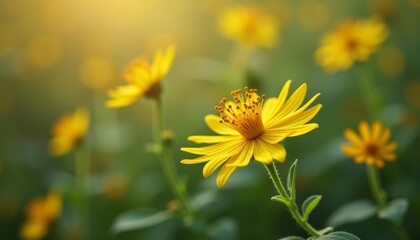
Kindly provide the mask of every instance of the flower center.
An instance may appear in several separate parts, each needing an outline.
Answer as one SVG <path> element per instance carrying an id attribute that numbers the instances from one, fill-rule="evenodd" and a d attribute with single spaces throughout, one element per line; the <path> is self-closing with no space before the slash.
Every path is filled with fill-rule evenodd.
<path id="1" fill-rule="evenodd" d="M 265 97 L 264 93 L 261 97 L 257 94 L 257 89 L 249 89 L 245 86 L 245 95 L 241 89 L 230 92 L 235 102 L 227 101 L 226 97 L 220 101 L 220 105 L 214 108 L 220 113 L 221 118 L 220 123 L 224 124 L 233 129 L 237 130 L 244 138 L 248 140 L 252 140 L 257 138 L 261 136 L 264 132 L 264 128 L 261 117 L 262 107 Z"/>
<path id="2" fill-rule="evenodd" d="M 365 147 L 365 152 L 366 154 L 371 156 L 375 156 L 379 153 L 379 149 L 377 145 L 374 143 L 368 143 Z"/>
<path id="3" fill-rule="evenodd" d="M 357 47 L 358 43 L 358 41 L 353 37 L 349 36 L 347 40 L 346 41 L 346 45 L 345 45 L 347 49 L 351 51 L 355 49 Z"/>

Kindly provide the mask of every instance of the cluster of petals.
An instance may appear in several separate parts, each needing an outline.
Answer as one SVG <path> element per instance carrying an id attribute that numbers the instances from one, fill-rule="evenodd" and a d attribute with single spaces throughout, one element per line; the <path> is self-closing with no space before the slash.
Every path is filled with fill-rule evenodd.
<path id="1" fill-rule="evenodd" d="M 360 135 L 350 129 L 346 129 L 344 132 L 344 136 L 349 141 L 343 145 L 342 148 L 343 153 L 348 156 L 354 158 L 355 163 L 364 163 L 376 166 L 376 167 L 380 168 L 384 166 L 384 161 L 393 161 L 397 158 L 394 152 L 398 144 L 395 141 L 389 142 L 391 136 L 391 132 L 389 128 L 384 128 L 380 122 L 374 122 L 371 127 L 366 121 L 361 121 L 358 126 Z"/>
<path id="2" fill-rule="evenodd" d="M 108 92 L 110 99 L 106 102 L 106 106 L 110 108 L 117 108 L 127 106 L 133 103 L 143 96 L 155 97 L 159 94 L 160 88 L 160 82 L 167 74 L 172 64 L 175 54 L 175 46 L 170 46 L 163 51 L 159 49 L 155 54 L 151 64 L 146 58 L 142 57 L 134 59 L 126 68 L 123 75 L 126 85 L 119 86 L 113 89 Z"/>
<path id="3" fill-rule="evenodd" d="M 26 219 L 21 228 L 20 234 L 22 239 L 34 240 L 37 239 L 43 239 L 47 235 L 50 224 L 60 215 L 62 207 L 62 198 L 61 194 L 55 191 L 51 191 L 43 198 L 37 198 L 28 204 L 26 211 Z"/>
<path id="4" fill-rule="evenodd" d="M 187 139 L 198 144 L 205 143 L 212 145 L 193 148 L 180 148 L 184 151 L 202 156 L 192 159 L 185 159 L 180 162 L 186 164 L 206 163 L 203 169 L 203 177 L 208 177 L 221 166 L 216 182 L 219 188 L 223 187 L 236 168 L 247 166 L 252 158 L 261 163 L 270 164 L 274 160 L 281 162 L 285 161 L 286 151 L 281 143 L 285 138 L 303 135 L 319 127 L 317 123 L 307 123 L 321 110 L 321 104 L 310 107 L 320 94 L 318 93 L 303 105 L 308 85 L 303 84 L 288 98 L 291 79 L 286 83 L 277 97 L 265 99 L 265 95 L 259 96 L 255 89 L 238 90 L 232 92 L 233 101 L 222 100 L 216 108 L 221 115 L 206 115 L 205 121 L 210 129 L 220 135 L 212 136 L 191 136 Z"/>
<path id="5" fill-rule="evenodd" d="M 48 145 L 50 154 L 54 156 L 61 156 L 66 154 L 73 150 L 78 143 L 84 138 L 88 131 L 89 126 L 90 122 L 90 115 L 87 109 L 83 108 L 79 108 L 73 113 L 66 114 L 57 120 L 52 129 L 52 139 L 50 140 Z"/>
<path id="6" fill-rule="evenodd" d="M 278 39 L 279 26 L 276 18 L 269 14 L 261 8 L 253 5 L 236 5 L 224 10 L 220 16 L 219 21 L 219 27 L 222 34 L 228 39 L 230 39 L 236 42 L 241 46 L 246 48 L 261 47 L 272 47 L 277 43 Z"/>
<path id="7" fill-rule="evenodd" d="M 332 71 L 345 70 L 349 68 L 356 62 L 365 62 L 373 52 L 384 42 L 388 35 L 388 30 L 386 25 L 380 20 L 376 18 L 370 18 L 372 19 L 360 20 L 348 20 L 340 23 L 331 31 L 322 38 L 320 47 L 315 51 L 315 59 L 317 63 L 328 71 Z"/>

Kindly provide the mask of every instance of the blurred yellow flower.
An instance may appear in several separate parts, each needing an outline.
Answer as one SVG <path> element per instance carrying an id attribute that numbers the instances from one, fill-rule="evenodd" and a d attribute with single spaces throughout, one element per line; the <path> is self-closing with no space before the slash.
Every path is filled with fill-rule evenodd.
<path id="1" fill-rule="evenodd" d="M 313 96 L 305 105 L 301 106 L 304 100 L 307 88 L 306 84 L 302 84 L 287 100 L 291 79 L 285 84 L 277 98 L 269 98 L 264 103 L 265 95 L 259 96 L 256 89 L 235 90 L 231 94 L 235 101 L 228 101 L 224 97 L 221 101 L 220 105 L 215 107 L 221 116 L 211 115 L 206 115 L 205 120 L 209 128 L 220 135 L 216 136 L 190 136 L 188 140 L 198 143 L 208 143 L 214 145 L 196 148 L 181 148 L 182 151 L 203 156 L 193 159 L 185 159 L 180 162 L 186 164 L 193 164 L 207 162 L 203 169 L 203 177 L 208 177 L 219 167 L 224 164 L 219 173 L 216 182 L 219 188 L 223 187 L 227 180 L 237 167 L 243 167 L 248 165 L 252 157 L 256 160 L 265 164 L 271 164 L 273 159 L 283 163 L 286 157 L 286 151 L 281 143 L 285 138 L 302 135 L 319 127 L 316 123 L 308 123 L 318 112 L 323 105 L 318 104 L 308 109 L 320 94 Z"/>
<path id="2" fill-rule="evenodd" d="M 162 50 L 158 50 L 154 56 L 152 64 L 149 64 L 146 58 L 141 57 L 133 60 L 126 68 L 124 74 L 124 79 L 129 85 L 120 86 L 115 89 L 109 91 L 109 95 L 111 99 L 106 102 L 107 107 L 112 108 L 123 107 L 131 104 L 144 95 L 148 97 L 157 97 L 160 93 L 161 89 L 160 82 L 167 74 L 172 64 L 175 53 L 175 46 L 170 46 L 163 52 Z"/>
<path id="3" fill-rule="evenodd" d="M 315 52 L 315 61 L 328 71 L 344 70 L 350 68 L 356 61 L 365 62 L 371 54 L 384 42 L 388 35 L 388 30 L 385 24 L 377 18 L 371 18 L 373 19 L 361 20 L 350 20 L 339 23 L 332 31 L 328 33 L 322 38 L 321 45 Z"/>
<path id="4" fill-rule="evenodd" d="M 63 115 L 55 124 L 52 129 L 52 138 L 48 145 L 50 154 L 54 156 L 61 156 L 66 154 L 72 150 L 83 138 L 87 133 L 89 127 L 90 117 L 89 112 L 84 108 L 78 108 L 74 113 L 68 114 Z"/>
<path id="5" fill-rule="evenodd" d="M 371 126 L 365 121 L 359 122 L 359 128 L 360 136 L 351 129 L 347 129 L 344 131 L 344 135 L 349 142 L 344 144 L 342 148 L 343 153 L 348 156 L 354 158 L 355 163 L 366 163 L 380 168 L 384 166 L 384 160 L 388 161 L 392 161 L 396 159 L 394 152 L 398 143 L 394 142 L 388 143 L 391 135 L 390 129 L 384 128 L 380 122 L 376 122 Z"/>
<path id="6" fill-rule="evenodd" d="M 42 239 L 47 234 L 49 226 L 55 219 L 57 219 L 61 212 L 62 206 L 62 197 L 60 193 L 51 190 L 45 198 L 36 198 L 27 206 L 26 213 L 27 218 L 21 228 L 20 235 L 22 239 L 29 239 L 33 240 L 38 239 Z"/>
<path id="7" fill-rule="evenodd" d="M 258 46 L 263 47 L 272 47 L 277 43 L 279 27 L 277 19 L 256 6 L 245 6 L 239 5 L 237 6 L 233 6 L 223 11 L 220 16 L 219 21 L 219 28 L 221 33 L 228 39 L 234 40 L 244 48 L 253 48 Z"/>

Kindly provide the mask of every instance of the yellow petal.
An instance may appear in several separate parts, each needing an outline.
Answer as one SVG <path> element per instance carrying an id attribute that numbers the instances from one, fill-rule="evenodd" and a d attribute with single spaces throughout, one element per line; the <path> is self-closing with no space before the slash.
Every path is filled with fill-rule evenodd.
<path id="1" fill-rule="evenodd" d="M 363 140 L 365 141 L 369 141 L 371 138 L 371 136 L 369 126 L 367 122 L 365 121 L 363 121 L 359 123 L 359 131 L 361 135 Z"/>
<path id="2" fill-rule="evenodd" d="M 191 159 L 185 159 L 181 160 L 181 163 L 184 164 L 194 164 L 206 162 L 211 161 L 209 160 L 213 159 L 213 155 L 203 155 L 205 156 L 201 156 L 197 158 Z"/>
<path id="3" fill-rule="evenodd" d="M 53 138 L 48 144 L 48 148 L 49 152 L 52 156 L 62 156 L 70 152 L 73 148 L 75 143 L 72 140 L 72 139 L 65 137 L 55 137 L 57 138 Z"/>
<path id="4" fill-rule="evenodd" d="M 254 159 L 265 164 L 269 164 L 271 163 L 273 158 L 269 151 L 265 145 L 266 145 L 263 140 L 257 139 L 255 146 L 254 153 Z"/>
<path id="5" fill-rule="evenodd" d="M 80 137 L 84 136 L 88 129 L 90 120 L 90 116 L 88 110 L 85 108 L 78 108 L 75 113 L 73 119 L 73 128 L 76 133 Z"/>
<path id="6" fill-rule="evenodd" d="M 230 167 L 226 165 L 228 164 L 225 164 L 221 169 L 217 176 L 216 183 L 218 187 L 218 188 L 222 188 L 224 186 L 231 175 L 236 169 L 237 168 L 232 166 Z"/>
<path id="7" fill-rule="evenodd" d="M 275 144 L 278 143 L 282 141 L 293 133 L 287 129 L 266 129 L 266 130 L 262 136 L 259 138 L 266 142 L 271 144 Z"/>
<path id="8" fill-rule="evenodd" d="M 31 240 L 42 239 L 46 236 L 48 227 L 46 223 L 41 221 L 33 220 L 32 219 L 25 222 L 22 227 L 20 233 L 21 238 L 25 240 Z"/>
<path id="9" fill-rule="evenodd" d="M 289 114 L 290 113 L 296 111 L 296 110 L 302 103 L 305 97 L 307 89 L 307 87 L 306 83 L 304 83 L 294 92 L 286 102 L 282 108 L 276 115 L 280 116 L 284 116 Z"/>
<path id="10" fill-rule="evenodd" d="M 181 148 L 182 151 L 188 152 L 193 154 L 202 155 L 225 154 L 226 153 L 232 152 L 230 151 L 237 149 L 237 147 L 242 145 L 244 144 L 244 140 L 240 139 L 238 140 L 236 139 L 231 141 L 219 143 L 203 147 L 197 148 Z"/>
<path id="11" fill-rule="evenodd" d="M 346 129 L 344 132 L 344 134 L 345 138 L 353 144 L 358 146 L 362 146 L 363 145 L 362 141 L 358 135 L 352 130 L 350 129 Z"/>
<path id="12" fill-rule="evenodd" d="M 376 141 L 380 140 L 380 135 L 382 130 L 382 126 L 380 122 L 375 122 L 372 127 L 372 140 Z"/>
<path id="13" fill-rule="evenodd" d="M 221 135 L 239 135 L 239 133 L 235 130 L 229 127 L 222 123 L 220 123 L 221 118 L 215 115 L 210 114 L 205 117 L 205 121 L 210 129 L 216 133 L 220 134 Z"/>
<path id="14" fill-rule="evenodd" d="M 286 157 L 286 151 L 283 145 L 281 144 L 269 144 L 265 145 L 267 147 L 267 149 L 274 159 L 282 163 L 283 162 L 285 161 Z"/>
<path id="15" fill-rule="evenodd" d="M 161 78 L 167 75 L 168 72 L 172 64 L 175 54 L 176 51 L 175 46 L 172 45 L 168 47 L 165 52 L 161 63 L 160 73 L 159 74 Z"/>
<path id="16" fill-rule="evenodd" d="M 236 167 L 242 167 L 248 165 L 252 156 L 254 152 L 254 141 L 247 141 L 246 140 L 245 145 L 241 151 L 239 153 L 237 159 L 233 162 L 226 165 L 229 167 L 233 166 Z"/>
<path id="17" fill-rule="evenodd" d="M 277 101 L 277 98 L 270 98 L 266 100 L 265 99 L 262 109 L 262 113 L 261 115 L 263 123 L 266 123 L 269 118 L 269 117 L 273 111 L 275 105 Z"/>
<path id="18" fill-rule="evenodd" d="M 267 114 L 266 121 L 268 121 L 278 113 L 283 106 L 284 102 L 285 102 L 288 95 L 289 90 L 291 82 L 291 80 L 288 80 L 284 85 L 278 96 L 277 100 L 271 109 L 271 111 L 267 111 Z"/>
<path id="19" fill-rule="evenodd" d="M 309 109 L 302 112 L 300 112 L 292 113 L 285 117 L 276 117 L 272 119 L 266 124 L 266 128 L 275 128 L 289 126 L 295 126 L 303 124 L 311 120 L 319 112 L 322 107 L 322 105 L 321 104 L 317 104 Z"/>
<path id="20" fill-rule="evenodd" d="M 345 144 L 347 145 L 343 145 L 342 148 L 343 153 L 348 156 L 351 157 L 358 155 L 360 155 L 360 150 L 362 150 L 358 147 L 354 147 L 356 146 Z"/>
<path id="21" fill-rule="evenodd" d="M 389 128 L 385 128 L 381 137 L 379 141 L 382 145 L 386 143 L 390 138 L 391 134 L 391 132 Z"/>
<path id="22" fill-rule="evenodd" d="M 240 138 L 240 136 L 208 136 L 198 135 L 196 136 L 190 136 L 189 135 L 188 140 L 198 144 L 203 143 L 216 143 L 229 141 Z"/>

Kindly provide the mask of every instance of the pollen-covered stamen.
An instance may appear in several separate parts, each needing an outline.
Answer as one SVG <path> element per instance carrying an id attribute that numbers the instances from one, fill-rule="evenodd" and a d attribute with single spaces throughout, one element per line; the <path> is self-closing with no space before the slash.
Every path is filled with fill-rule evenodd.
<path id="1" fill-rule="evenodd" d="M 231 94 L 234 100 L 233 102 L 229 102 L 225 97 L 220 101 L 220 105 L 214 108 L 220 113 L 221 118 L 220 123 L 224 124 L 238 131 L 245 139 L 250 140 L 257 138 L 263 134 L 264 128 L 261 117 L 262 106 L 266 95 L 259 96 L 256 89 L 249 89 L 246 87 L 244 87 L 245 93 L 241 89 L 232 91 Z"/>

